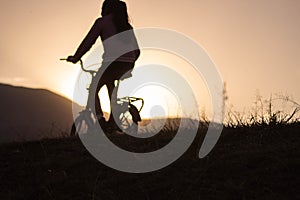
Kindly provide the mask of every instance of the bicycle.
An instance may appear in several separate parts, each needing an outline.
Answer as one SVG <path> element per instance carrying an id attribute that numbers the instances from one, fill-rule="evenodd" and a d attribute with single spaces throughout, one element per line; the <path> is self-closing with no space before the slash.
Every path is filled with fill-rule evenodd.
<path id="1" fill-rule="evenodd" d="M 113 110 L 115 111 L 110 114 L 115 115 L 114 120 L 117 126 L 125 133 L 133 135 L 137 134 L 138 130 L 138 123 L 142 121 L 141 119 L 140 112 L 144 105 L 144 101 L 142 98 L 134 97 L 130 97 L 126 96 L 128 97 L 116 98 L 118 102 L 113 102 L 114 104 Z M 88 133 L 91 130 L 96 130 L 97 123 L 100 123 L 100 126 L 105 130 L 104 124 L 97 119 L 96 115 L 93 111 L 93 109 L 89 107 L 94 105 L 89 105 L 89 99 L 91 98 L 90 87 L 88 87 L 88 102 L 86 107 L 83 111 L 79 112 L 79 114 L 74 121 L 72 125 L 70 136 L 74 136 L 84 132 Z M 94 81 L 97 71 L 89 70 L 86 69 L 83 64 L 83 62 L 80 58 L 80 65 L 83 72 L 89 73 L 92 77 L 91 84 Z M 116 80 L 116 84 L 115 89 L 117 96 L 118 87 L 119 89 L 120 80 Z M 132 103 L 139 101 L 141 102 L 139 109 Z M 65 61 L 68 59 L 59 59 Z"/>

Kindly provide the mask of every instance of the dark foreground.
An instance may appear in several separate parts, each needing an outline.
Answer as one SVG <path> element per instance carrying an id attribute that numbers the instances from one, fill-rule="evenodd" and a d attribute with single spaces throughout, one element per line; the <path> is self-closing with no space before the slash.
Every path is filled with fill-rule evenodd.
<path id="1" fill-rule="evenodd" d="M 0 146 L 0 199 L 135 199 L 300 199 L 300 124 L 286 126 L 231 129 L 225 129 L 218 143 L 209 156 L 203 159 L 197 159 L 199 147 L 199 139 L 192 146 L 183 156 L 170 166 L 155 172 L 144 174 L 129 174 L 116 171 L 105 166 L 93 158 L 85 149 L 78 138 L 71 138 L 56 140 L 47 140 L 36 142 L 11 144 Z M 198 137 L 202 138 L 201 130 Z"/>

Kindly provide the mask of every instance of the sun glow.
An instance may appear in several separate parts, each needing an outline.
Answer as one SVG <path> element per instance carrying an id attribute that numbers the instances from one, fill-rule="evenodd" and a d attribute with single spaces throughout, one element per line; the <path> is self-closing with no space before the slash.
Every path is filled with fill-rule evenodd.
<path id="1" fill-rule="evenodd" d="M 142 87 L 141 87 L 135 91 L 132 95 L 132 96 L 136 97 L 143 98 L 143 99 L 145 103 L 143 109 L 142 108 L 140 115 L 141 113 L 142 118 L 166 118 L 172 116 L 179 116 L 181 111 L 180 104 L 180 99 L 177 98 L 175 94 L 171 92 L 167 89 L 159 85 L 146 85 Z M 142 105 L 136 105 L 138 109 Z M 121 90 L 120 93 L 122 92 Z"/>
<path id="2" fill-rule="evenodd" d="M 118 97 L 131 96 L 143 98 L 145 103 L 141 113 L 142 118 L 173 117 L 178 117 L 182 115 L 180 102 L 182 99 L 175 94 L 179 91 L 171 91 L 162 85 L 156 84 L 136 85 L 133 90 L 126 87 L 129 85 L 140 79 L 146 79 L 149 74 L 140 70 L 144 67 L 156 65 L 166 66 L 174 71 L 186 81 L 187 81 L 192 90 L 197 102 L 197 105 L 191 105 L 190 113 L 184 113 L 188 118 L 197 115 L 204 106 L 209 115 L 210 98 L 204 82 L 188 63 L 178 56 L 159 50 L 143 50 L 141 56 L 135 66 L 135 68 L 132 73 L 133 77 L 120 82 Z M 79 70 L 79 66 L 74 68 L 70 69 L 70 64 L 67 64 L 69 69 L 63 72 L 69 76 L 62 76 L 63 84 L 60 85 L 60 89 L 59 91 L 76 103 L 82 106 L 86 105 L 88 94 L 87 88 L 88 88 L 91 81 L 91 75 L 83 72 Z M 99 94 L 103 111 L 109 113 L 110 109 L 109 100 L 106 87 L 102 87 Z M 88 69 L 97 70 L 101 65 L 91 65 L 91 59 L 94 62 L 99 59 L 97 53 L 91 52 L 92 58 L 89 57 Z M 157 76 L 162 76 L 162 79 L 172 79 L 172 77 L 168 77 L 168 74 L 160 74 L 158 71 Z M 179 82 L 176 87 L 176 90 L 187 90 Z M 80 94 L 74 95 L 74 91 Z M 175 82 L 178 80 L 169 80 Z M 138 108 L 141 105 L 137 105 Z M 189 96 L 185 98 L 190 98 Z"/>

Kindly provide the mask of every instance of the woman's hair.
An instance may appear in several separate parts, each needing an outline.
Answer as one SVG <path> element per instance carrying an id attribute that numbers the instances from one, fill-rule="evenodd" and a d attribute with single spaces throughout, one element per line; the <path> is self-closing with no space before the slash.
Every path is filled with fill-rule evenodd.
<path id="1" fill-rule="evenodd" d="M 132 29 L 132 27 L 129 22 L 129 19 L 127 10 L 127 6 L 125 2 L 118 0 L 106 0 L 103 2 L 102 11 L 102 16 L 108 15 L 109 14 L 113 14 L 113 20 L 115 27 L 116 25 L 117 31 L 118 33 L 131 29 Z"/>

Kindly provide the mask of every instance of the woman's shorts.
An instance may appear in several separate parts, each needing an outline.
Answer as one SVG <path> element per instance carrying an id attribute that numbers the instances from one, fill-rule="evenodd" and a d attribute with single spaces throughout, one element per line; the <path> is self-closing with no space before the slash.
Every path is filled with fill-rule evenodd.
<path id="1" fill-rule="evenodd" d="M 108 66 L 103 75 L 102 78 L 109 80 L 124 80 L 124 79 L 132 77 L 132 75 L 131 73 L 134 67 L 134 63 L 125 62 L 121 62 L 115 61 L 117 62 L 113 62 Z M 104 67 L 108 65 L 107 63 L 103 63 L 103 66 L 101 67 Z"/>

